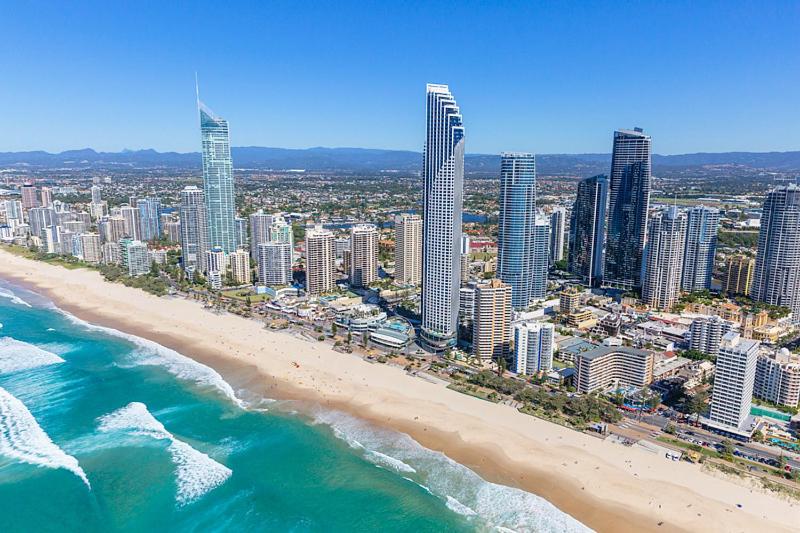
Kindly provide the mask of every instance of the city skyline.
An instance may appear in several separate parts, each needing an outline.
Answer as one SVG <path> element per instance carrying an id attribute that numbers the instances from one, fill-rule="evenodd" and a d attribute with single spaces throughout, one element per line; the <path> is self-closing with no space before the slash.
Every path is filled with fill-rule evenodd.
<path id="1" fill-rule="evenodd" d="M 341 146 L 420 150 L 419 129 L 425 118 L 415 106 L 421 83 L 445 81 L 459 88 L 472 133 L 471 152 L 532 151 L 539 153 L 604 153 L 606 132 L 628 124 L 640 124 L 659 141 L 655 153 L 792 150 L 800 146 L 800 131 L 793 127 L 800 119 L 793 92 L 799 77 L 797 45 L 790 21 L 800 17 L 798 4 L 774 2 L 766 4 L 599 6 L 504 5 L 452 10 L 447 6 L 389 6 L 379 10 L 348 4 L 317 7 L 311 15 L 299 6 L 277 5 L 262 7 L 167 6 L 135 9 L 71 6 L 67 25 L 64 10 L 38 10 L 21 5 L 6 12 L 8 46 L 0 59 L 15 81 L 0 88 L 0 97 L 7 105 L 7 119 L 18 125 L 14 132 L 0 132 L 0 151 L 43 149 L 52 152 L 89 146 L 102 151 L 148 148 L 184 152 L 196 150 L 190 96 L 196 71 L 206 94 L 236 127 L 232 134 L 234 146 Z M 463 51 L 455 61 L 444 51 L 427 51 L 424 37 L 444 12 L 456 19 L 452 42 Z M 212 16 L 238 28 L 236 40 L 221 36 L 210 51 L 195 28 Z M 531 65 L 500 91 L 490 91 L 485 80 L 495 78 L 521 62 Z M 616 36 L 622 29 L 640 44 L 619 57 Z M 393 127 L 386 129 L 369 115 L 374 108 L 389 109 Z M 343 34 L 337 22 L 358 18 L 367 21 L 351 34 Z M 299 42 L 294 36 L 299 25 L 309 37 Z M 537 32 L 526 32 L 525 19 L 536 23 Z M 372 87 L 367 97 L 354 97 L 363 86 Z M 742 26 L 751 30 L 749 40 L 740 39 Z M 620 21 L 638 19 L 636 27 Z M 626 73 L 636 69 L 635 82 Z"/>

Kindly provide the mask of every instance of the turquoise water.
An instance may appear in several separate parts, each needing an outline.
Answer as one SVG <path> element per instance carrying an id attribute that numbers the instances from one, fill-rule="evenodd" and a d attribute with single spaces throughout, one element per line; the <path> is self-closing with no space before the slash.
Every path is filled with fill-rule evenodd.
<path id="1" fill-rule="evenodd" d="M 0 281 L 0 531 L 397 531 L 582 531 L 583 526 L 538 497 L 522 491 L 485 482 L 472 471 L 398 433 L 377 429 L 345 414 L 322 410 L 302 415 L 292 413 L 290 404 L 265 400 L 247 403 L 213 370 L 154 343 L 84 323 L 59 310 L 37 295 Z"/>

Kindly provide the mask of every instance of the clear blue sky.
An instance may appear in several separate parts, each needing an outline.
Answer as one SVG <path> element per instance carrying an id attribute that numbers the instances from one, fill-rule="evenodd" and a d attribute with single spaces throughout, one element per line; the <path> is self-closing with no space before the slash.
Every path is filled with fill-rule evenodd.
<path id="1" fill-rule="evenodd" d="M 461 106 L 467 131 L 467 152 L 527 150 L 539 153 L 608 152 L 614 128 L 640 126 L 653 135 L 655 152 L 800 150 L 800 2 L 622 2 L 348 2 L 153 2 L 6 2 L 0 3 L 0 109 L 5 127 L 0 128 L 0 151 L 43 149 L 51 151 L 85 147 L 107 150 L 154 148 L 158 150 L 197 151 L 200 147 L 194 98 L 194 71 L 199 72 L 202 100 L 231 123 L 232 144 L 285 147 L 348 146 L 420 150 L 424 135 L 424 83 L 448 83 Z"/>

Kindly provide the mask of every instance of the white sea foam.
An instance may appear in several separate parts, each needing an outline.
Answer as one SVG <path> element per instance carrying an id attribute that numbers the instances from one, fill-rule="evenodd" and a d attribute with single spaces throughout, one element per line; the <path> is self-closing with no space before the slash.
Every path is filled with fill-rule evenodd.
<path id="1" fill-rule="evenodd" d="M 414 468 L 400 460 L 380 452 L 372 450 L 369 450 L 368 455 L 375 458 L 376 462 L 389 466 L 401 472 L 410 473 L 415 473 L 416 471 Z"/>
<path id="2" fill-rule="evenodd" d="M 336 436 L 344 440 L 355 449 L 363 448 L 364 457 L 371 462 L 386 464 L 384 458 L 388 457 L 398 462 L 394 466 L 404 478 L 415 483 L 440 499 L 452 511 L 491 529 L 524 532 L 585 532 L 590 530 L 573 518 L 538 496 L 519 489 L 487 482 L 473 471 L 442 454 L 425 448 L 406 434 L 375 427 L 355 417 L 336 411 L 319 410 L 313 418 L 316 423 L 328 425 Z M 414 471 L 396 468 L 402 463 Z"/>
<path id="3" fill-rule="evenodd" d="M 168 450 L 176 467 L 176 474 L 178 489 L 176 499 L 180 505 L 191 503 L 225 482 L 232 473 L 230 469 L 182 441 L 175 438 L 148 410 L 144 403 L 133 402 L 124 407 L 99 419 L 99 429 L 106 432 L 113 431 L 123 431 L 133 434 L 169 441 Z"/>
<path id="4" fill-rule="evenodd" d="M 40 426 L 24 404 L 4 389 L 0 387 L 0 454 L 27 463 L 38 466 L 57 469 L 61 468 L 71 471 L 77 476 L 90 488 L 90 484 L 85 473 L 75 458 L 67 454 L 55 444 Z"/>
<path id="5" fill-rule="evenodd" d="M 179 379 L 193 382 L 201 386 L 208 386 L 216 389 L 240 407 L 245 407 L 245 403 L 237 397 L 230 384 L 225 381 L 220 374 L 213 369 L 162 345 L 144 338 L 122 332 L 118 330 L 92 324 L 82 320 L 62 310 L 57 309 L 65 316 L 74 323 L 90 330 L 99 331 L 115 337 L 124 339 L 136 345 L 138 349 L 132 358 L 131 364 L 138 366 L 161 366 Z"/>
<path id="6" fill-rule="evenodd" d="M 10 337 L 0 337 L 0 374 L 13 372 L 30 369 L 53 364 L 62 363 L 65 361 L 56 354 L 25 342 L 14 339 Z"/>
<path id="7" fill-rule="evenodd" d="M 4 288 L 0 288 L 0 297 L 5 298 L 11 300 L 11 302 L 19 305 L 23 305 L 27 307 L 33 307 L 29 303 L 20 298 L 15 294 L 9 290 Z"/>

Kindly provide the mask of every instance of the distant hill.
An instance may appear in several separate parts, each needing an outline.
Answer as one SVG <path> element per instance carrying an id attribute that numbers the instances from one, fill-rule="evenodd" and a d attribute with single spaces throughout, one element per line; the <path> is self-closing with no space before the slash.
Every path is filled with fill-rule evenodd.
<path id="1" fill-rule="evenodd" d="M 317 171 L 364 172 L 393 171 L 412 173 L 421 170 L 422 153 L 411 151 L 353 148 L 323 148 L 293 149 L 262 147 L 232 147 L 232 155 L 236 168 L 285 170 L 300 169 Z M 98 152 L 89 148 L 55 153 L 41 151 L 19 152 L 0 152 L 0 167 L 25 166 L 44 168 L 104 168 L 137 167 L 200 168 L 201 161 L 199 153 L 158 152 L 153 149 L 116 152 Z M 788 172 L 800 171 L 800 151 L 759 153 L 751 152 L 701 153 L 674 155 L 653 155 L 654 170 L 729 165 Z M 538 154 L 537 168 L 540 175 L 587 175 L 608 171 L 611 154 Z M 465 161 L 466 171 L 472 174 L 495 174 L 499 167 L 499 154 L 467 154 Z"/>

